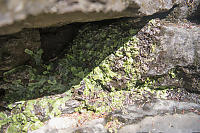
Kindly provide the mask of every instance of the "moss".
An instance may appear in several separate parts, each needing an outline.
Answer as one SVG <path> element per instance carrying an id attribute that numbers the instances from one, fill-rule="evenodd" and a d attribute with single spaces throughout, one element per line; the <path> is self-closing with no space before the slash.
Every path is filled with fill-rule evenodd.
<path id="1" fill-rule="evenodd" d="M 139 55 L 138 39 L 135 36 L 138 30 L 134 28 L 134 24 L 131 19 L 124 20 L 105 25 L 95 24 L 87 24 L 81 28 L 78 35 L 74 40 L 70 48 L 66 50 L 65 56 L 61 59 L 53 64 L 45 65 L 38 60 L 37 61 L 40 65 L 35 67 L 27 66 L 21 67 L 9 72 L 5 73 L 4 77 L 4 81 L 0 86 L 7 90 L 6 96 L 2 99 L 8 103 L 8 107 L 12 111 L 9 113 L 4 112 L 0 114 L 0 123 L 1 127 L 8 127 L 7 132 L 28 132 L 26 131 L 36 129 L 43 125 L 43 122 L 53 117 L 61 114 L 67 100 L 72 99 L 80 100 L 82 104 L 75 110 L 81 112 L 85 110 L 99 113 L 110 112 L 114 110 L 123 108 L 127 104 L 139 99 L 150 99 L 151 95 L 158 96 L 165 96 L 166 93 L 161 90 L 156 90 L 151 88 L 154 81 L 150 79 L 142 80 L 138 67 L 139 65 L 135 60 Z M 41 57 L 35 56 L 33 58 L 39 58 Z M 58 95 L 63 93 L 66 95 Z"/>

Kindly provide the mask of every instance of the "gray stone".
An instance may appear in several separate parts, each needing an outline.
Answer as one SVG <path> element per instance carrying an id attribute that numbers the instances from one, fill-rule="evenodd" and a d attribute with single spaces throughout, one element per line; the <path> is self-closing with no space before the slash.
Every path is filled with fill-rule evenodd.
<path id="1" fill-rule="evenodd" d="M 107 19 L 111 19 L 123 17 L 140 17 L 169 10 L 175 5 L 185 1 L 183 0 L 166 0 L 162 1 L 158 0 L 147 0 L 149 1 L 143 0 L 93 0 L 95 1 L 87 0 L 47 0 L 49 1 L 43 0 L 28 0 L 30 1 L 22 0 L 0 0 L 0 35 L 3 35 L 12 33 L 17 32 L 24 28 L 34 28 L 54 26 L 59 26 L 75 22 L 82 22 L 97 21 Z"/>
<path id="2" fill-rule="evenodd" d="M 69 133 L 73 131 L 73 128 L 75 128 L 77 124 L 77 120 L 67 117 L 59 117 L 55 118 L 52 118 L 52 119 L 48 121 L 46 125 L 42 127 L 37 130 L 35 130 L 29 133 L 64 133 L 63 131 L 64 129 L 66 133 L 66 129 L 68 133 Z"/>
<path id="3" fill-rule="evenodd" d="M 62 114 L 69 114 L 74 113 L 74 109 L 80 106 L 80 102 L 76 100 L 68 100 L 65 104 L 65 106 L 60 108 L 62 109 L 61 110 Z"/>
<path id="4" fill-rule="evenodd" d="M 187 113 L 189 114 L 179 114 L 160 116 L 151 117 L 147 117 L 140 122 L 139 123 L 125 126 L 119 130 L 119 133 L 128 133 L 145 132 L 151 132 L 156 133 L 160 132 L 169 133 L 185 133 L 200 132 L 200 128 L 199 126 L 200 120 L 200 116 L 196 114 L 192 113 Z"/>
<path id="5" fill-rule="evenodd" d="M 192 26 L 185 24 L 175 24 L 167 23 L 161 27 L 161 33 L 160 42 L 158 42 L 159 47 L 158 45 L 156 52 L 155 51 L 156 56 L 155 60 L 152 61 L 152 64 L 148 73 L 150 75 L 162 75 L 167 73 L 168 71 L 176 66 L 182 66 L 182 67 L 195 65 L 193 66 L 199 66 L 200 54 L 200 27 L 198 26 Z"/>
<path id="6" fill-rule="evenodd" d="M 200 27 L 197 25 L 189 23 L 172 23 L 165 21 L 161 21 L 158 19 L 154 20 L 145 26 L 137 35 L 140 40 L 140 51 L 141 71 L 144 75 L 149 76 L 165 76 L 164 78 L 160 79 L 161 82 L 156 86 L 174 86 L 184 88 L 190 91 L 195 92 L 200 91 L 200 87 L 199 83 L 200 79 L 200 69 L 199 71 L 200 66 L 199 61 L 200 63 Z M 166 76 L 172 69 L 178 69 L 177 77 L 181 80 L 174 79 Z"/>
<path id="7" fill-rule="evenodd" d="M 118 130 L 120 133 L 139 132 L 173 132 L 171 133 L 180 132 L 189 132 L 200 131 L 199 124 L 200 116 L 192 112 L 200 112 L 200 106 L 199 104 L 184 102 L 180 102 L 168 100 L 161 100 L 161 99 L 154 102 L 141 105 L 133 104 L 134 105 L 129 105 L 122 111 L 115 111 L 110 114 L 105 118 L 101 118 L 92 120 L 85 123 L 80 127 L 77 127 L 78 121 L 73 118 L 63 117 L 53 118 L 46 123 L 46 125 L 37 130 L 30 132 L 31 133 L 106 133 L 108 132 L 105 126 L 107 122 L 111 119 L 118 119 L 118 121 L 123 123 L 124 127 Z M 184 109 L 184 113 L 182 112 Z"/>
<path id="8" fill-rule="evenodd" d="M 104 118 L 96 119 L 90 121 L 86 123 L 81 127 L 77 128 L 78 121 L 74 119 L 67 117 L 60 117 L 56 118 L 52 118 L 52 119 L 48 121 L 46 125 L 42 127 L 37 130 L 35 130 L 29 133 L 107 133 L 107 131 L 104 126 L 105 126 L 106 122 Z"/>
<path id="9" fill-rule="evenodd" d="M 163 115 L 167 113 L 179 113 L 183 110 L 190 112 L 190 110 L 199 110 L 200 112 L 200 106 L 199 104 L 184 102 L 180 102 L 169 100 L 157 100 L 156 102 L 148 103 L 146 103 L 142 105 L 132 104 L 134 105 L 128 105 L 128 107 L 123 111 L 124 110 L 117 112 L 119 111 L 114 112 L 110 115 L 112 118 L 116 118 L 120 121 L 126 124 L 138 123 L 139 122 L 145 118 L 145 117 L 150 116 Z"/>
<path id="10" fill-rule="evenodd" d="M 104 126 L 105 126 L 106 122 L 104 118 L 99 118 L 101 119 L 95 119 L 86 123 L 83 127 L 77 129 L 72 133 L 107 133 L 107 131 Z"/>

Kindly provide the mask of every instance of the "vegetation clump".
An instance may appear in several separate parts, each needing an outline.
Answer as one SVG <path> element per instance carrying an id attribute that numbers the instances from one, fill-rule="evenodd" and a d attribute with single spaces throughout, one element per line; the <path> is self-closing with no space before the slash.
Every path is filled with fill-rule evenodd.
<path id="1" fill-rule="evenodd" d="M 42 126 L 43 122 L 51 118 L 63 114 L 62 110 L 66 105 L 65 103 L 70 99 L 72 99 L 80 101 L 80 106 L 75 109 L 76 112 L 91 111 L 97 113 L 111 112 L 117 109 L 122 109 L 125 105 L 136 102 L 152 100 L 155 97 L 166 97 L 166 90 L 155 90 L 152 86 L 154 79 L 147 78 L 143 81 L 138 68 L 139 64 L 136 60 L 139 55 L 139 40 L 135 35 L 138 31 L 131 19 L 127 19 L 122 21 L 105 24 L 91 23 L 87 24 L 81 28 L 77 36 L 72 43 L 71 47 L 67 49 L 63 58 L 47 65 L 41 63 L 39 54 L 43 52 L 40 51 L 36 56 L 30 51 L 26 49 L 26 53 L 32 54 L 36 61 L 36 67 L 28 66 L 22 66 L 5 73 L 3 82 L 1 82 L 0 87 L 6 89 L 6 94 L 2 100 L 6 103 L 7 110 L 2 111 L 0 114 L 0 128 L 8 133 L 23 132 L 36 129 Z"/>

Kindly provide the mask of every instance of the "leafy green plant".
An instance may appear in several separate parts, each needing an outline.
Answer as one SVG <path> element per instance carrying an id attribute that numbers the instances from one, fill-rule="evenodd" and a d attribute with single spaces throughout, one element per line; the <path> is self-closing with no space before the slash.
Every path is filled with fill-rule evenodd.
<path id="1" fill-rule="evenodd" d="M 42 63 L 42 57 L 43 51 L 44 50 L 40 49 L 35 53 L 32 51 L 28 49 L 24 49 L 26 50 L 24 52 L 28 54 L 32 57 L 33 57 L 34 61 L 35 61 L 36 65 L 41 65 Z"/>
<path id="2" fill-rule="evenodd" d="M 140 65 L 135 60 L 139 55 L 138 39 L 135 35 L 138 30 L 134 28 L 132 21 L 126 21 L 104 26 L 93 24 L 88 24 L 81 30 L 73 41 L 72 46 L 66 50 L 65 56 L 54 64 L 44 65 L 41 59 L 42 49 L 35 53 L 33 51 L 26 49 L 25 52 L 34 58 L 36 65 L 42 67 L 42 71 L 39 71 L 37 67 L 36 68 L 29 66 L 21 71 L 12 70 L 6 74 L 4 87 L 11 92 L 5 96 L 4 100 L 8 101 L 11 111 L 10 115 L 0 113 L 0 126 L 7 126 L 7 132 L 25 132 L 36 129 L 42 126 L 44 121 L 61 114 L 67 100 L 72 98 L 80 101 L 81 105 L 74 111 L 81 112 L 94 112 L 98 114 L 109 112 L 118 109 L 122 109 L 128 100 L 137 100 L 142 98 L 150 93 L 156 96 L 165 95 L 165 90 L 159 90 L 151 89 L 155 81 L 149 78 L 142 81 L 138 66 Z M 118 122 L 114 120 L 115 126 Z"/>

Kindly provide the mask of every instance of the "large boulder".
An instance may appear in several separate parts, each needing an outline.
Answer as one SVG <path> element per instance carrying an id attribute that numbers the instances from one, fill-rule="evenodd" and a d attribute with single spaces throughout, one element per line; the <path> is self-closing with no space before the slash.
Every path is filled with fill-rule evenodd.
<path id="1" fill-rule="evenodd" d="M 30 1 L 22 0 L 0 0 L 0 35 L 3 35 L 12 33 L 17 32 L 24 28 L 33 28 L 54 26 L 58 26 L 70 23 L 77 22 L 81 22 L 96 21 L 106 19 L 111 19 L 123 17 L 139 17 L 161 12 L 166 11 L 170 9 L 174 6 L 184 1 L 185 0 L 166 0 L 162 1 L 158 0 L 123 0 L 125 1 L 119 0 L 28 0 Z"/>
<path id="2" fill-rule="evenodd" d="M 200 87 L 199 83 L 200 79 L 200 72 L 199 70 L 200 66 L 199 61 L 200 63 L 200 26 L 189 23 L 172 23 L 165 21 L 160 21 L 158 18 L 157 20 L 153 20 L 143 28 L 141 30 L 137 35 L 140 40 L 140 57 L 139 61 L 141 65 L 141 71 L 145 76 L 156 77 L 166 77 L 161 79 L 158 86 L 162 85 L 167 86 L 173 86 L 186 88 L 188 90 L 194 92 L 200 91 Z M 179 80 L 178 80 L 174 77 L 179 77 Z M 164 75 L 172 75 L 168 77 Z"/>
<path id="3" fill-rule="evenodd" d="M 185 24 L 180 24 L 164 23 L 166 24 L 161 26 L 160 36 L 160 40 L 158 44 L 159 45 L 157 50 L 156 51 L 156 55 L 157 55 L 155 59 L 152 63 L 150 69 L 148 73 L 152 75 L 160 75 L 164 74 L 168 71 L 176 66 L 183 66 L 181 67 L 193 66 L 197 68 L 199 67 L 200 53 L 200 27 L 198 26 L 193 26 Z"/>

